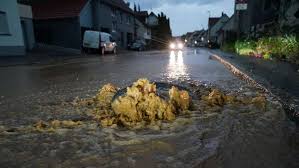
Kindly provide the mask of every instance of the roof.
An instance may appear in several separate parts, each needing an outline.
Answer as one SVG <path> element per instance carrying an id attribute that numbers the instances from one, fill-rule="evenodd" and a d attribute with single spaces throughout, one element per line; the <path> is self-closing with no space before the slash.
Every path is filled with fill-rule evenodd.
<path id="1" fill-rule="evenodd" d="M 124 11 L 129 13 L 134 14 L 133 10 L 130 8 L 128 4 L 127 4 L 122 0 L 102 0 L 102 2 L 106 4 L 120 9 Z"/>
<path id="2" fill-rule="evenodd" d="M 148 16 L 148 12 L 146 11 L 138 11 L 134 13 L 137 15 L 142 16 Z"/>
<path id="3" fill-rule="evenodd" d="M 88 0 L 47 0 L 49 1 L 37 2 L 32 4 L 33 18 L 38 20 L 51 19 L 70 18 L 79 16 L 81 11 L 84 7 Z"/>
<path id="4" fill-rule="evenodd" d="M 209 28 L 213 27 L 220 19 L 220 17 L 210 17 L 208 23 Z"/>
<path id="5" fill-rule="evenodd" d="M 223 26 L 221 29 L 224 30 L 233 30 L 235 28 L 233 24 L 234 23 L 235 15 L 234 13 L 229 19 Z"/>
<path id="6" fill-rule="evenodd" d="M 148 15 L 151 16 L 153 16 L 157 18 L 159 17 L 153 12 L 152 12 Z"/>

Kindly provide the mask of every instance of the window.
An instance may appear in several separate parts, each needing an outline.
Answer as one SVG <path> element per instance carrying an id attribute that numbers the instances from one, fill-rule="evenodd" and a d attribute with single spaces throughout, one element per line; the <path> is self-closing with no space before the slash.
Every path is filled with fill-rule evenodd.
<path id="1" fill-rule="evenodd" d="M 116 16 L 116 9 L 112 8 L 111 9 L 111 16 L 114 17 Z"/>
<path id="2" fill-rule="evenodd" d="M 119 13 L 119 17 L 120 23 L 123 23 L 123 15 L 120 11 Z"/>
<path id="3" fill-rule="evenodd" d="M 8 23 L 7 18 L 6 12 L 4 12 L 0 11 L 0 35 L 3 34 L 1 35 L 5 34 L 8 35 L 9 33 Z"/>
<path id="4" fill-rule="evenodd" d="M 131 18 L 128 14 L 127 19 L 127 24 L 131 24 Z"/>
<path id="5" fill-rule="evenodd" d="M 116 32 L 117 28 L 117 23 L 118 22 L 114 21 L 112 23 L 112 32 Z"/>

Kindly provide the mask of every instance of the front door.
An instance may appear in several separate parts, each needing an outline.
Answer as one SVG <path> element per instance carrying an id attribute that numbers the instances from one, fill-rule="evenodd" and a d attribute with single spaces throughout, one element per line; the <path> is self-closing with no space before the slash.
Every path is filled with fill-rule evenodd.
<path id="1" fill-rule="evenodd" d="M 132 43 L 133 39 L 133 34 L 131 33 L 127 33 L 127 45 Z"/>

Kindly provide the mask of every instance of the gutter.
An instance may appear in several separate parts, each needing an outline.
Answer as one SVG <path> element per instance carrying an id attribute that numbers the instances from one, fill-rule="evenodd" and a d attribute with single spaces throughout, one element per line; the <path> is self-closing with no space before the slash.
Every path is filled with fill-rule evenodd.
<path id="1" fill-rule="evenodd" d="M 262 91 L 262 92 L 266 93 L 270 95 L 279 101 L 282 105 L 282 106 L 286 113 L 289 119 L 293 121 L 299 126 L 299 111 L 297 111 L 295 106 L 287 102 L 282 100 L 279 96 L 277 96 L 270 91 L 265 87 L 259 83 L 251 77 L 229 62 L 220 56 L 216 54 L 214 54 L 210 52 L 211 58 L 220 62 L 236 76 L 250 85 Z"/>

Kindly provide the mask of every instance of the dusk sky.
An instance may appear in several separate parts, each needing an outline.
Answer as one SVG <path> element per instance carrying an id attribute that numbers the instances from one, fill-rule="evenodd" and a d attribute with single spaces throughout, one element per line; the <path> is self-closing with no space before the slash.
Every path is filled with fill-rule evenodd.
<path id="1" fill-rule="evenodd" d="M 134 1 L 136 4 L 140 4 L 141 10 L 145 10 L 152 11 L 156 13 L 164 12 L 171 20 L 171 26 L 174 37 L 175 36 L 181 35 L 194 30 L 199 30 L 203 28 L 207 28 L 208 18 L 209 14 L 208 11 L 210 11 L 212 17 L 220 16 L 222 12 L 226 13 L 229 17 L 233 14 L 234 8 L 234 0 L 128 0 L 133 7 Z"/>

